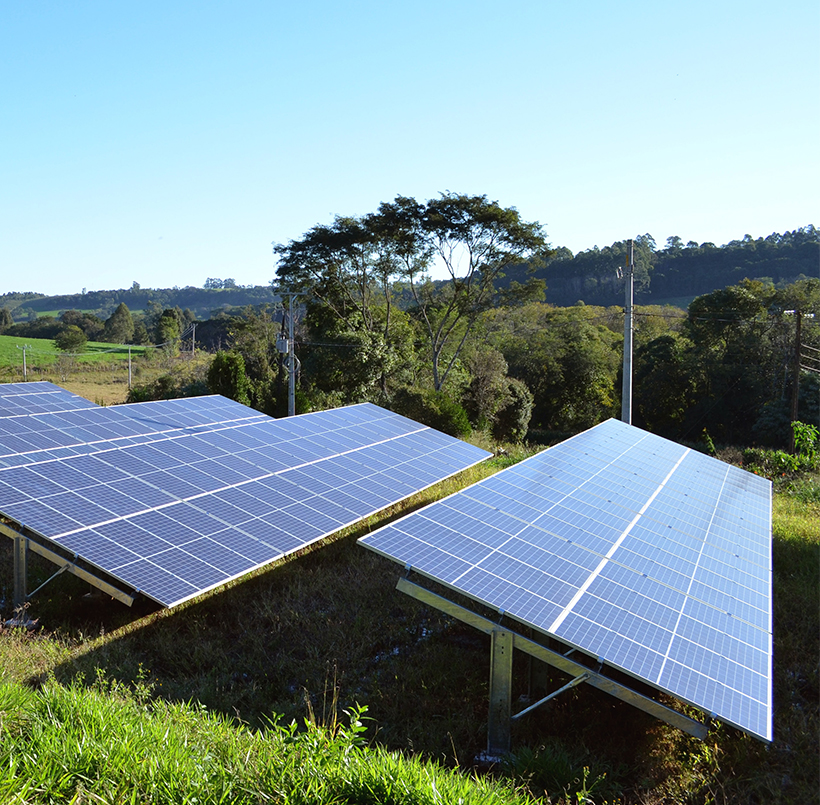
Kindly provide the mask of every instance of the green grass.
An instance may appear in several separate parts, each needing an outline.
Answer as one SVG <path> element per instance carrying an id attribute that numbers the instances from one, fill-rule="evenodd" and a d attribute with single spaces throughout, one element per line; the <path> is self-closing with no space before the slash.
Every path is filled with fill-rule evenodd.
<path id="1" fill-rule="evenodd" d="M 476 803 L 482 805 L 509 805 L 527 802 L 508 785 L 464 775 L 437 765 L 365 745 L 361 709 L 351 709 L 347 723 L 335 721 L 325 726 L 308 721 L 302 728 L 272 720 L 264 730 L 254 731 L 222 715 L 206 712 L 194 704 L 150 701 L 102 679 L 90 689 L 79 684 L 64 686 L 49 682 L 36 692 L 16 684 L 0 685 L 0 800 L 5 803 L 138 803 L 234 803 L 276 802 L 285 805 L 308 805 L 406 803 Z"/>
<path id="2" fill-rule="evenodd" d="M 23 346 L 32 347 L 26 350 L 26 366 L 33 371 L 38 367 L 51 366 L 59 360 L 62 354 L 55 346 L 53 340 L 43 339 L 20 338 L 12 336 L 0 336 L 0 368 L 22 372 L 23 358 Z M 103 342 L 88 342 L 83 354 L 75 357 L 76 361 L 84 363 L 90 362 L 127 361 L 129 353 L 129 347 Z M 131 347 L 132 359 L 140 357 L 146 353 L 147 347 Z"/>
<path id="3" fill-rule="evenodd" d="M 198 793 L 203 801 L 263 801 L 265 780 L 278 779 L 282 802 L 302 802 L 289 786 L 320 792 L 327 802 L 451 802 L 457 794 L 395 793 L 405 782 L 441 773 L 441 765 L 467 770 L 486 743 L 489 647 L 486 637 L 394 591 L 401 568 L 355 545 L 356 537 L 404 511 L 398 507 L 324 545 L 171 611 L 158 610 L 143 602 L 130 610 L 115 602 L 83 597 L 88 588 L 75 579 L 60 575 L 39 593 L 30 611 L 43 625 L 33 632 L 7 631 L 0 636 L 0 681 L 33 698 L 0 710 L 1 724 L 25 723 L 29 732 L 15 744 L 14 757 L 2 756 L 5 741 L 0 739 L 0 802 L 13 801 L 19 786 L 19 802 L 40 802 L 34 788 L 49 785 L 25 754 L 54 770 L 50 780 L 72 779 L 75 791 L 93 791 L 117 803 L 135 784 L 157 786 L 134 800 L 185 802 Z M 776 491 L 774 513 L 774 742 L 769 746 L 716 722 L 702 743 L 584 684 L 514 724 L 513 743 L 521 762 L 510 764 L 517 784 L 551 801 L 576 804 L 585 782 L 593 802 L 660 803 L 786 803 L 815 801 L 819 788 L 818 635 L 820 631 L 820 506 L 803 492 L 817 483 L 817 476 L 805 476 Z M 266 745 L 274 755 L 284 753 L 270 719 L 274 712 L 300 724 L 313 713 L 332 729 L 329 735 L 312 734 L 319 758 L 303 753 L 301 765 L 318 769 L 316 779 L 264 775 L 255 763 Z M 370 748 L 350 750 L 358 767 L 343 772 L 323 765 L 338 713 L 368 706 L 365 738 Z M 64 727 L 31 749 L 32 721 L 16 712 L 54 713 L 57 698 L 76 708 L 56 722 Z M 522 456 L 498 458 L 415 498 L 410 505 L 421 505 Z M 117 742 L 137 741 L 143 733 L 168 750 L 130 765 L 118 753 Z M 11 589 L 11 546 L 0 543 L 0 596 Z M 366 783 L 383 798 L 367 799 L 361 788 L 339 788 L 345 780 L 359 780 L 369 764 L 379 772 Z M 148 720 L 125 731 L 99 726 L 111 718 L 130 719 L 132 710 Z M 526 692 L 528 664 L 517 655 L 514 668 L 514 695 Z M 54 568 L 31 561 L 31 587 L 49 578 Z M 507 792 L 464 796 L 464 802 L 503 802 Z M 197 788 L 189 764 L 195 762 L 212 789 Z M 168 788 L 178 762 L 180 781 L 191 781 L 191 790 Z M 258 799 L 239 800 L 234 776 Z M 238 745 L 247 774 L 229 759 Z M 156 731 L 167 728 L 181 724 L 179 738 Z M 413 757 L 413 767 L 399 765 L 398 752 Z M 567 681 L 555 673 L 550 684 L 553 689 Z M 96 801 L 85 792 L 75 802 Z"/>

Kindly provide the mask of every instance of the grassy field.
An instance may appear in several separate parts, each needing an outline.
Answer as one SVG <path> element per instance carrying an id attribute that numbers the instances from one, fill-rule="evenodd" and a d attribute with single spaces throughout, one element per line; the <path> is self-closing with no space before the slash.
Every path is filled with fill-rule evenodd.
<path id="1" fill-rule="evenodd" d="M 23 363 L 23 347 L 26 346 L 26 365 L 33 370 L 52 365 L 63 355 L 51 339 L 37 339 L 0 335 L 0 367 L 18 369 L 22 375 Z M 120 362 L 127 361 L 129 356 L 129 347 L 105 342 L 88 342 L 82 354 L 72 357 L 80 363 Z M 149 348 L 142 346 L 130 346 L 132 359 L 143 356 Z"/>
<path id="2" fill-rule="evenodd" d="M 6 631 L 0 640 L 0 681 L 73 703 L 59 723 L 74 724 L 69 749 L 55 735 L 37 757 L 38 766 L 55 767 L 55 779 L 93 780 L 105 758 L 86 761 L 76 750 L 86 735 L 112 748 L 99 721 L 111 698 L 139 704 L 147 720 L 139 734 L 157 735 L 155 721 L 180 722 L 199 737 L 194 750 L 168 749 L 178 753 L 181 778 L 187 780 L 193 753 L 212 780 L 210 794 L 197 789 L 201 802 L 221 802 L 233 745 L 255 760 L 249 734 L 276 743 L 269 726 L 274 713 L 300 723 L 339 724 L 340 712 L 367 705 L 367 732 L 360 734 L 376 753 L 365 763 L 380 764 L 385 749 L 468 771 L 486 742 L 489 648 L 486 637 L 394 591 L 400 568 L 354 544 L 357 537 L 411 506 L 418 506 L 500 467 L 511 459 L 496 459 L 322 545 L 171 611 L 159 610 L 143 601 L 131 609 L 109 600 L 84 597 L 89 589 L 70 576 L 59 576 L 39 593 L 30 611 L 42 624 L 34 632 Z M 703 743 L 587 686 L 581 685 L 514 724 L 513 742 L 516 758 L 507 768 L 517 787 L 553 802 L 579 803 L 577 792 L 591 789 L 591 801 L 634 803 L 787 803 L 816 801 L 819 782 L 818 637 L 820 633 L 820 477 L 811 476 L 777 490 L 774 512 L 775 738 L 770 747 L 716 722 Z M 391 798 L 369 799 L 342 788 L 322 788 L 324 799 L 279 799 L 283 802 L 458 802 L 429 788 Z M 0 544 L 0 592 L 11 589 L 10 546 Z M 515 658 L 515 697 L 526 693 L 529 667 L 524 657 Z M 316 738 L 319 758 L 306 754 L 301 765 L 321 767 L 332 734 Z M 53 567 L 32 563 L 30 587 L 50 577 Z M 463 802 L 495 802 L 510 792 L 466 796 Z M 138 779 L 141 768 L 121 761 L 124 779 Z M 166 738 L 171 746 L 192 739 L 184 733 Z M 151 754 L 147 764 L 162 766 L 162 758 Z M 47 714 L 47 705 L 36 701 L 30 707 Z M 553 689 L 567 681 L 557 674 L 551 681 Z M 172 709 L 186 702 L 200 703 L 192 709 Z M 142 793 L 136 801 L 161 801 Z M 26 779 L 21 765 L 13 780 Z M 259 797 L 223 801 L 266 801 Z M 48 730 L 47 717 L 36 734 Z"/>
<path id="3" fill-rule="evenodd" d="M 78 356 L 66 356 L 55 347 L 53 341 L 46 339 L 23 339 L 0 335 L 0 382 L 23 382 L 23 345 L 31 346 L 26 351 L 26 380 L 31 381 L 49 381 L 99 404 L 107 405 L 125 403 L 128 392 L 128 369 L 129 347 L 102 342 L 89 342 L 84 353 Z M 132 384 L 143 383 L 171 370 L 176 364 L 187 363 L 188 357 L 169 358 L 149 347 L 131 347 Z"/>

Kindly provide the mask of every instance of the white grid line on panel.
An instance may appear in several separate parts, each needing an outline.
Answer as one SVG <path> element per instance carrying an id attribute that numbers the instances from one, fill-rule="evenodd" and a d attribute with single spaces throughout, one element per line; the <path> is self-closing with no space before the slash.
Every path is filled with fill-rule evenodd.
<path id="1" fill-rule="evenodd" d="M 641 517 L 664 487 L 690 451 L 687 449 L 674 465 L 665 478 L 653 493 L 620 536 L 615 542 L 596 568 L 578 590 L 569 603 L 550 626 L 548 631 L 555 633 L 562 623 L 606 565 L 618 548 Z"/>

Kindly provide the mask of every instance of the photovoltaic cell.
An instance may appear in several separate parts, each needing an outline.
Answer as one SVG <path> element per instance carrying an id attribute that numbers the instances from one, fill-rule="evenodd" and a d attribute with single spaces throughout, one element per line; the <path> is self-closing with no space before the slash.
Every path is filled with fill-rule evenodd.
<path id="1" fill-rule="evenodd" d="M 361 544 L 558 639 L 767 741 L 772 735 L 771 488 L 769 481 L 613 419 L 360 539 Z"/>
<path id="2" fill-rule="evenodd" d="M 107 407 L 85 405 L 53 385 L 40 383 L 0 386 L 0 413 L 5 400 L 9 414 L 0 417 L 0 514 L 55 543 L 165 606 L 171 606 L 295 551 L 487 457 L 489 453 L 368 403 L 276 421 L 235 402 L 215 396 Z"/>
<path id="3" fill-rule="evenodd" d="M 98 408 L 95 404 L 48 382 L 33 382 L 31 383 L 18 383 L 0 384 L 0 432 L 2 432 L 2 420 L 6 418 L 59 411 L 65 411 L 79 409 Z"/>

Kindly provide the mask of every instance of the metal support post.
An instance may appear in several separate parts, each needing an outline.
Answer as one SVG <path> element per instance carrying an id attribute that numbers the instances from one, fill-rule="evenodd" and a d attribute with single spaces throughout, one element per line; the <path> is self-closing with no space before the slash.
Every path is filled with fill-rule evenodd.
<path id="1" fill-rule="evenodd" d="M 14 573 L 13 607 L 15 610 L 24 605 L 27 598 L 26 590 L 27 584 L 27 562 L 28 540 L 22 536 L 18 535 L 13 538 Z"/>
<path id="2" fill-rule="evenodd" d="M 795 455 L 796 451 L 794 426 L 793 423 L 799 419 L 799 398 L 801 347 L 802 333 L 802 311 L 795 309 L 794 314 L 796 318 L 795 352 L 794 359 L 791 410 L 791 418 L 792 426 L 790 434 L 790 453 Z"/>
<path id="3" fill-rule="evenodd" d="M 507 630 L 496 627 L 491 633 L 491 664 L 487 753 L 492 756 L 498 756 L 508 753 L 511 747 L 512 683 L 513 633 Z"/>
<path id="4" fill-rule="evenodd" d="M 513 647 L 553 667 L 559 671 L 586 683 L 702 740 L 707 736 L 708 727 L 652 699 L 603 676 L 600 672 L 572 659 L 569 654 L 561 654 L 508 629 Z M 499 628 L 497 624 L 404 578 L 400 578 L 395 586 L 398 590 L 461 621 L 490 636 Z M 512 711 L 509 705 L 507 712 Z M 509 654 L 511 660 L 512 650 Z"/>

